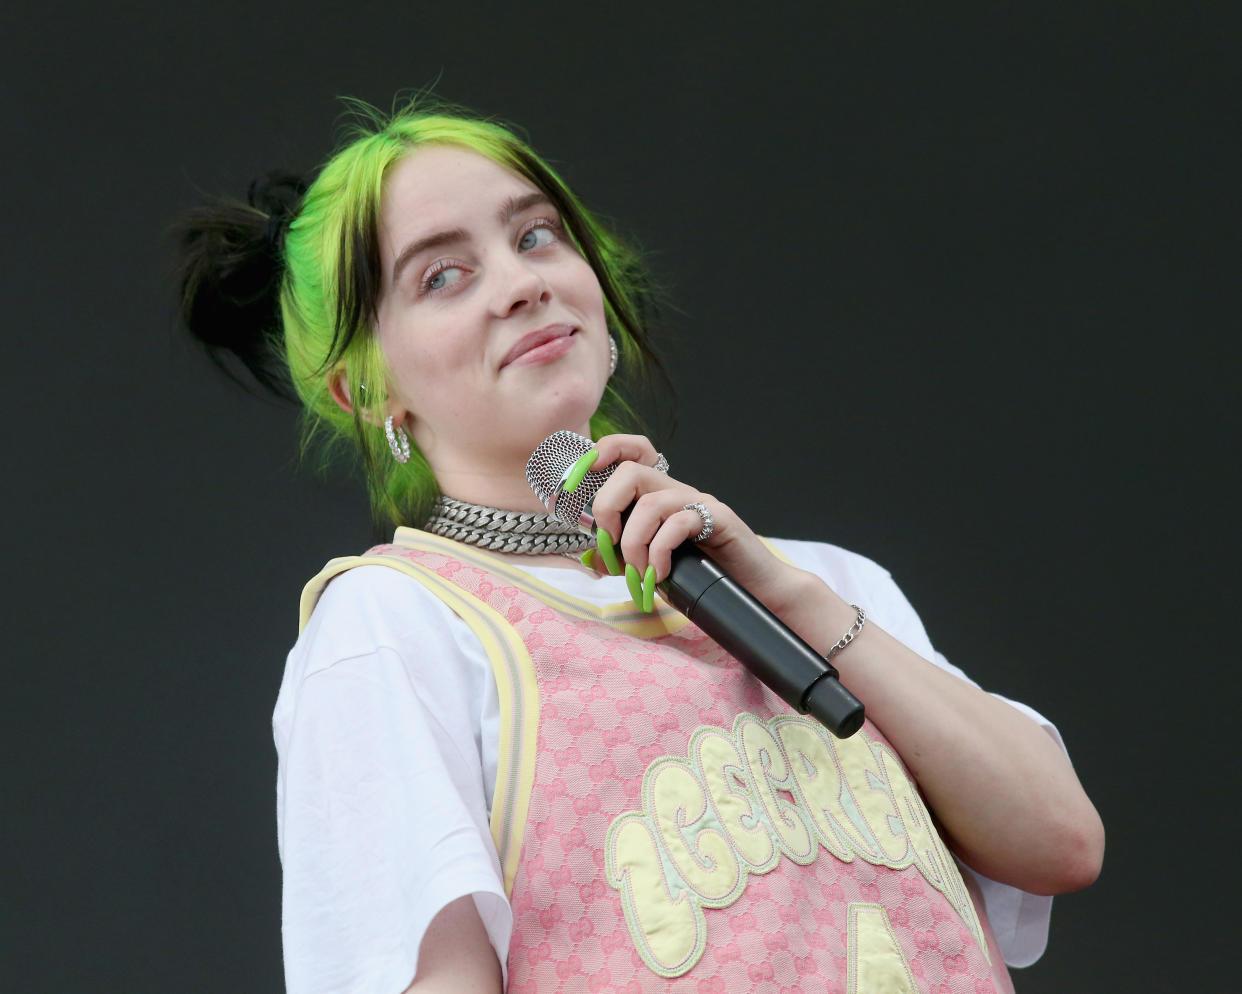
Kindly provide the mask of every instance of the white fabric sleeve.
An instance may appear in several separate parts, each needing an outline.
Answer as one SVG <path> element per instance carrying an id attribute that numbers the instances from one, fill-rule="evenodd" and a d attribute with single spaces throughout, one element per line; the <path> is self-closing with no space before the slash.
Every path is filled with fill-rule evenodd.
<path id="1" fill-rule="evenodd" d="M 437 912 L 457 897 L 472 895 L 503 970 L 513 923 L 490 833 L 480 747 L 484 695 L 477 667 L 459 666 L 458 620 L 416 581 L 388 567 L 354 568 L 331 582 L 289 658 L 274 717 L 278 762 L 277 806 L 278 836 L 284 874 L 282 919 L 287 989 L 292 994 L 401 994 L 415 977 L 422 937 Z"/>
<path id="2" fill-rule="evenodd" d="M 828 544 L 780 539 L 770 541 L 795 565 L 818 575 L 840 596 L 867 609 L 868 617 L 916 653 L 943 669 L 976 686 L 975 682 L 933 648 L 920 618 L 886 570 L 865 557 Z M 1052 897 L 1032 894 L 987 878 L 959 861 L 963 870 L 970 873 L 979 884 L 989 922 L 1006 963 L 1016 967 L 1030 966 L 1041 956 L 1046 948 L 1052 903 Z M 1033 708 L 994 694 L 1041 726 L 1064 750 L 1064 744 L 1056 727 Z"/>

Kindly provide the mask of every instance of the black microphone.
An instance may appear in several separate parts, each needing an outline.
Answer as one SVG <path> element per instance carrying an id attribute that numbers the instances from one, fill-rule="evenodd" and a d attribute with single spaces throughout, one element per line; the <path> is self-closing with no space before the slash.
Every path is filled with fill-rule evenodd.
<path id="1" fill-rule="evenodd" d="M 672 552 L 670 575 L 657 586 L 665 600 L 691 620 L 797 712 L 814 716 L 838 738 L 849 737 L 861 727 L 865 717 L 863 704 L 838 682 L 838 671 L 693 544 L 687 541 Z M 531 488 L 550 513 L 560 521 L 590 532 L 596 530 L 590 501 L 617 467 L 588 471 L 572 494 L 564 491 L 563 484 L 576 461 L 593 446 L 591 440 L 571 431 L 558 431 L 541 442 L 528 461 L 526 475 Z"/>

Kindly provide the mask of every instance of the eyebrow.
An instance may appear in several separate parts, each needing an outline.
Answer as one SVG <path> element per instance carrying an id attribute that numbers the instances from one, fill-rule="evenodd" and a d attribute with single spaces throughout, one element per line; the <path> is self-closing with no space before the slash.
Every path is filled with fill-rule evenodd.
<path id="1" fill-rule="evenodd" d="M 396 285 L 403 269 L 413 258 L 430 249 L 469 240 L 469 233 L 464 229 L 459 227 L 431 234 L 407 245 L 400 253 L 394 262 L 391 281 L 392 285 Z M 508 197 L 502 203 L 496 214 L 500 226 L 507 225 L 514 216 L 534 206 L 541 204 L 553 206 L 549 197 L 541 191 L 533 191 L 522 196 Z"/>

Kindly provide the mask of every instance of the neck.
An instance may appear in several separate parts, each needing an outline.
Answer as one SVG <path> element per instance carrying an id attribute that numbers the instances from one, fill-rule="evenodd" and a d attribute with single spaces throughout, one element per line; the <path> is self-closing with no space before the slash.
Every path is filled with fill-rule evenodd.
<path id="1" fill-rule="evenodd" d="M 469 449 L 421 443 L 424 454 L 430 464 L 441 493 L 457 500 L 505 510 L 540 512 L 547 510 L 531 490 L 525 475 L 527 462 L 536 445 L 547 435 L 541 435 L 531 443 L 489 450 Z M 582 426 L 581 433 L 589 435 L 589 426 Z"/>
<path id="2" fill-rule="evenodd" d="M 511 475 L 488 472 L 478 473 L 437 473 L 437 480 L 441 493 L 460 501 L 506 510 L 536 512 L 542 512 L 546 510 L 531 490 L 526 481 L 524 471 L 516 479 Z"/>

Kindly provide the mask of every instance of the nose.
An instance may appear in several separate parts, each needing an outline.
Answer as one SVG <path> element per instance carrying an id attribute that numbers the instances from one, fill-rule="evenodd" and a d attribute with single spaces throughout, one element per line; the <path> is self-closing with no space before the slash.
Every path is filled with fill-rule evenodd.
<path id="1" fill-rule="evenodd" d="M 549 301 L 551 297 L 551 290 L 546 280 L 536 267 L 518 255 L 513 255 L 494 269 L 496 284 L 493 300 L 493 311 L 499 316 L 504 317 Z"/>

